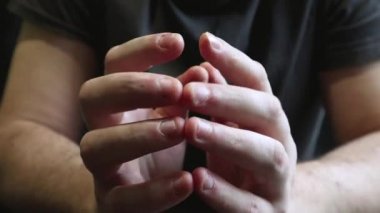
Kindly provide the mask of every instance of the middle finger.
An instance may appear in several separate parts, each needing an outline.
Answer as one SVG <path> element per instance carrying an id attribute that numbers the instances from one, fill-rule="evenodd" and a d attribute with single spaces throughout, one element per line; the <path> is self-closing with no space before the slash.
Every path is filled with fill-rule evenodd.
<path id="1" fill-rule="evenodd" d="M 87 81 L 82 87 L 79 95 L 83 112 L 87 123 L 90 128 L 99 128 L 109 125 L 106 121 L 111 117 L 110 114 L 131 110 L 138 108 L 143 108 L 156 107 L 175 104 L 180 98 L 182 90 L 182 85 L 177 79 L 167 76 L 150 73 L 139 73 L 132 72 L 128 73 L 117 73 L 100 77 Z"/>
<path id="2" fill-rule="evenodd" d="M 116 167 L 125 162 L 131 161 L 146 154 L 154 152 L 177 145 L 184 139 L 182 133 L 184 125 L 184 120 L 178 117 L 173 119 L 161 120 L 153 120 L 128 124 L 90 131 L 83 137 L 80 145 L 81 151 L 81 155 L 86 166 L 97 178 L 103 179 L 108 177 L 113 174 L 107 174 L 110 172 Z M 97 156 L 103 156 L 100 158 Z"/>
<path id="3" fill-rule="evenodd" d="M 193 111 L 220 119 L 230 121 L 247 128 L 261 133 L 274 138 L 280 141 L 287 141 L 290 130 L 285 114 L 278 99 L 274 96 L 268 93 L 236 86 L 198 83 L 190 83 L 183 88 L 182 103 Z"/>
<path id="4" fill-rule="evenodd" d="M 228 157 L 229 160 L 240 167 L 252 172 L 261 171 L 256 176 L 263 180 L 268 180 L 268 177 L 274 178 L 274 184 L 282 184 L 283 179 L 282 178 L 286 176 L 288 161 L 288 156 L 282 144 L 274 139 L 251 131 L 239 129 L 197 118 L 191 118 L 187 123 L 185 129 L 185 135 L 189 142 L 207 152 L 214 155 L 220 156 L 224 158 Z"/>

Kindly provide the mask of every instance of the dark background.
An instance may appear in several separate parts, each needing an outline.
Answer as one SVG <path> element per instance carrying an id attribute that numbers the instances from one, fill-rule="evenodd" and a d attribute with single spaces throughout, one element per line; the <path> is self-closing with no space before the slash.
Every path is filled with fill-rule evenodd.
<path id="1" fill-rule="evenodd" d="M 6 80 L 11 59 L 15 43 L 16 43 L 17 37 L 19 31 L 20 23 L 21 22 L 19 18 L 12 14 L 7 10 L 6 6 L 9 1 L 7 0 L 0 0 L 0 104 L 1 106 L 1 101 L 4 88 Z M 0 202 L 0 212 L 11 212 L 5 209 Z"/>
<path id="2" fill-rule="evenodd" d="M 6 80 L 12 54 L 19 30 L 20 24 L 20 19 L 11 13 L 7 10 L 6 6 L 9 0 L 0 0 L 0 101 L 1 99 Z"/>

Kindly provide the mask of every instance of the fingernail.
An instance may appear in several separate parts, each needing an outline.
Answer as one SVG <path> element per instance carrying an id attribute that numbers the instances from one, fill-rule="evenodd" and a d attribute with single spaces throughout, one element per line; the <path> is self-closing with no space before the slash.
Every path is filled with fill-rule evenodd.
<path id="1" fill-rule="evenodd" d="M 166 137 L 174 137 L 172 136 L 177 135 L 177 126 L 174 120 L 165 120 L 160 123 L 159 129 L 161 134 Z"/>
<path id="2" fill-rule="evenodd" d="M 194 138 L 196 143 L 201 144 L 205 142 L 205 138 L 207 138 L 207 134 L 208 134 L 212 131 L 212 127 L 211 126 L 208 122 L 201 119 L 199 119 L 197 126 L 196 132 L 195 134 L 195 138 Z"/>
<path id="3" fill-rule="evenodd" d="M 173 48 L 177 44 L 178 40 L 179 39 L 177 39 L 180 35 L 176 33 L 167 33 L 160 35 L 160 36 L 158 40 L 158 44 L 161 49 L 166 50 Z"/>
<path id="4" fill-rule="evenodd" d="M 202 132 L 207 132 L 207 133 L 211 131 L 211 126 L 208 121 L 202 120 L 204 119 L 199 119 L 198 128 L 202 130 Z"/>
<path id="5" fill-rule="evenodd" d="M 201 106 L 209 99 L 210 93 L 210 89 L 205 86 L 198 85 L 200 86 L 195 86 L 193 90 L 193 104 L 196 106 Z"/>
<path id="6" fill-rule="evenodd" d="M 173 81 L 171 79 L 167 78 L 161 78 L 160 77 L 159 82 L 160 87 L 165 88 L 171 88 L 173 85 Z"/>
<path id="7" fill-rule="evenodd" d="M 218 38 L 216 37 L 212 34 L 208 32 L 207 33 L 207 37 L 209 41 L 210 45 L 211 48 L 215 50 L 219 50 L 221 48 L 221 44 Z"/>
<path id="8" fill-rule="evenodd" d="M 205 190 L 209 190 L 213 188 L 214 186 L 214 181 L 208 173 L 206 173 L 206 175 L 205 179 L 203 183 L 202 189 Z"/>
<path id="9" fill-rule="evenodd" d="M 184 184 L 185 182 L 183 177 L 180 178 L 174 181 L 173 186 L 174 192 L 177 197 L 180 197 L 187 193 L 188 190 L 184 186 Z"/>

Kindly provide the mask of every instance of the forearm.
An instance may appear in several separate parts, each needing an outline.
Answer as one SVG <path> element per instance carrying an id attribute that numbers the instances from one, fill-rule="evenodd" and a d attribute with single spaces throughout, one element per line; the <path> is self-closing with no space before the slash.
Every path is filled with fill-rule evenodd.
<path id="1" fill-rule="evenodd" d="M 32 122 L 19 120 L 3 123 L 0 127 L 0 172 L 1 177 L 0 188 L 0 201 L 16 211 L 27 212 L 33 211 L 44 212 L 93 212 L 94 198 L 92 177 L 85 168 L 80 157 L 78 145 L 71 141 L 67 138 L 41 125 Z"/>
<path id="2" fill-rule="evenodd" d="M 297 174 L 294 183 L 294 212 L 380 212 L 380 203 L 378 199 L 380 196 L 380 170 L 378 167 L 380 160 L 380 132 L 378 131 L 354 140 L 344 146 L 337 149 L 317 160 L 300 164 L 297 166 Z"/>

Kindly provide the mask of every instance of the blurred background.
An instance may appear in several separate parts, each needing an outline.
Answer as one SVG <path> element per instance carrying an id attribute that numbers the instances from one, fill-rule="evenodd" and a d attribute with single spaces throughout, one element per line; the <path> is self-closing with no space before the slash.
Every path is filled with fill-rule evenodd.
<path id="1" fill-rule="evenodd" d="M 13 51 L 20 25 L 20 19 L 12 14 L 8 11 L 6 6 L 10 0 L 0 0 L 0 100 L 1 100 L 10 63 L 10 61 Z"/>

